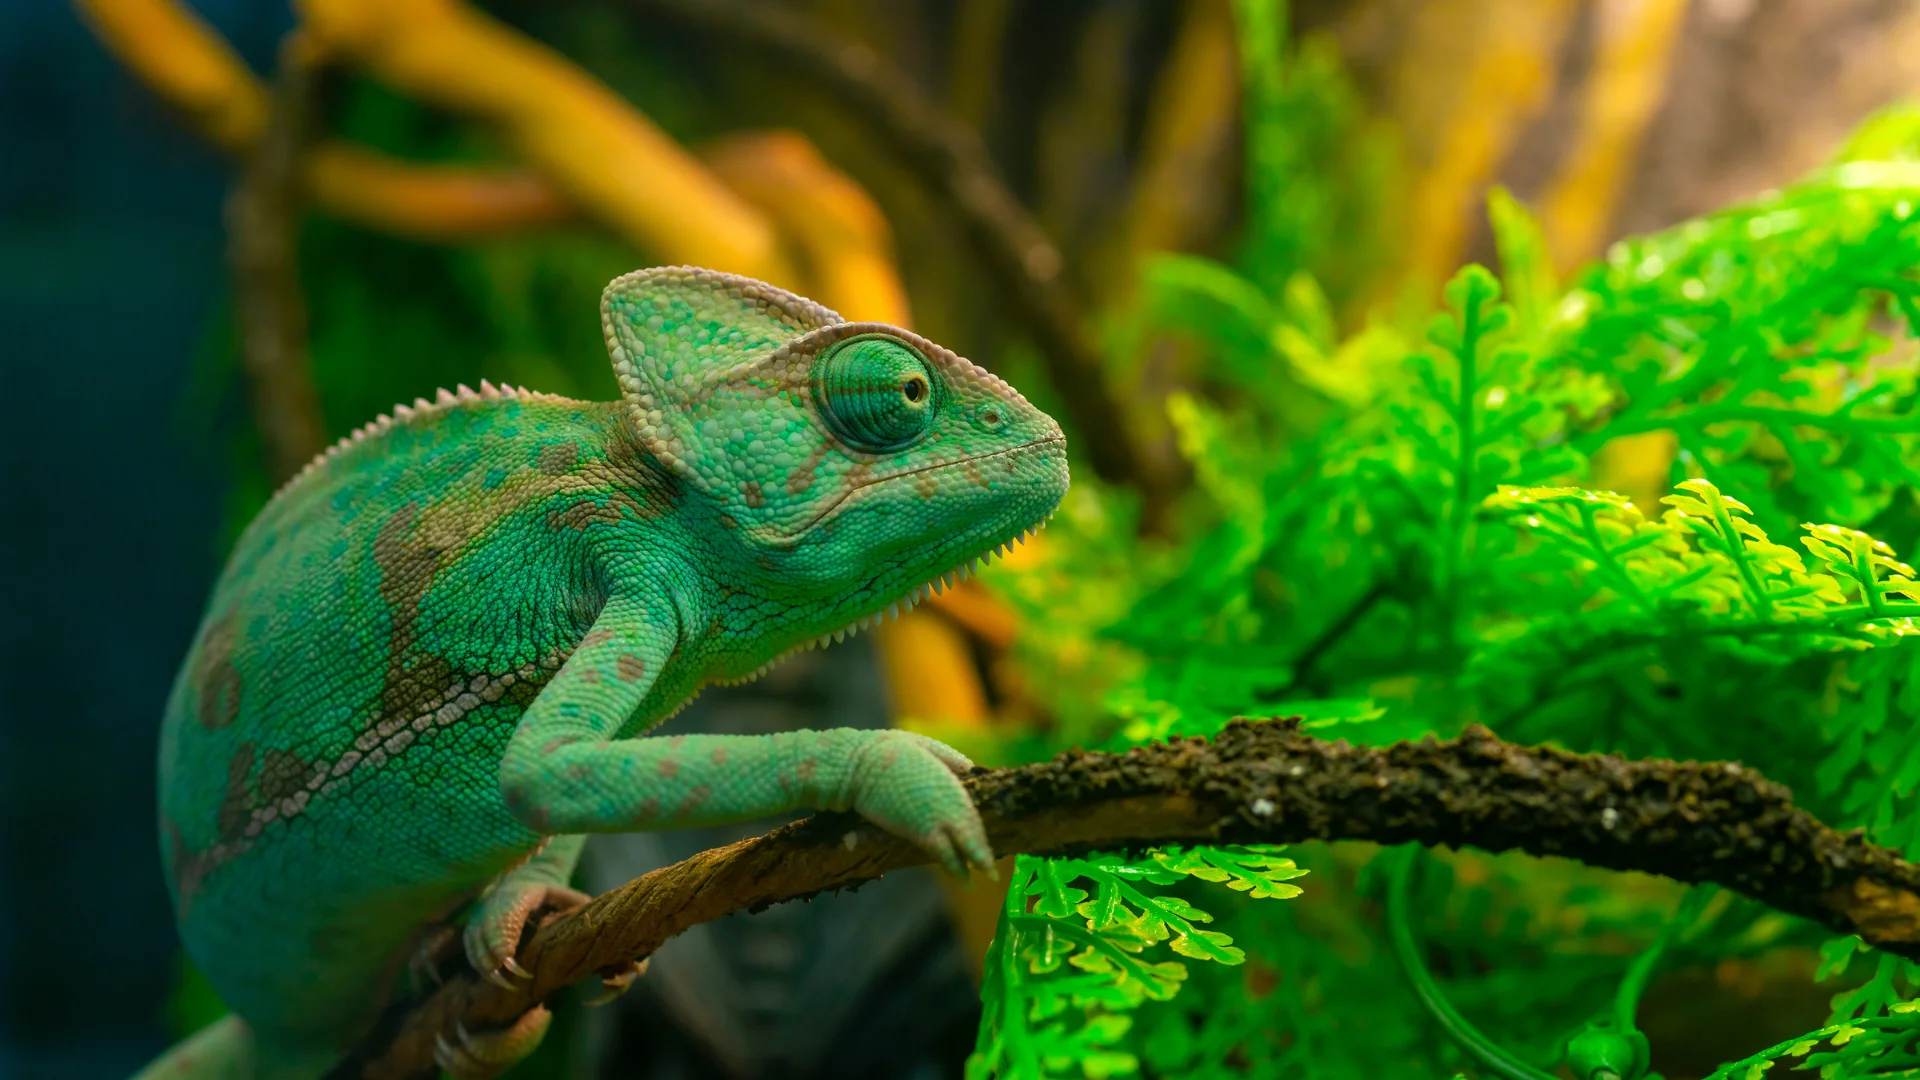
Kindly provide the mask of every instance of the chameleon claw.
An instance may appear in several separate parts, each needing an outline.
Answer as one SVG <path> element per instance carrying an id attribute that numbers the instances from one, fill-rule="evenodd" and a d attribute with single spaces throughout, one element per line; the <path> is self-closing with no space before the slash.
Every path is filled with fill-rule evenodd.
<path id="1" fill-rule="evenodd" d="M 524 980 L 531 980 L 534 976 L 527 970 L 513 957 L 509 956 L 504 960 L 503 965 L 507 972 Z"/>
<path id="2" fill-rule="evenodd" d="M 515 990 L 519 988 L 496 968 L 486 973 L 485 978 L 495 985 L 508 990 Z"/>
<path id="3" fill-rule="evenodd" d="M 634 981 L 646 972 L 652 958 L 648 957 L 637 962 L 628 964 L 625 968 L 612 975 L 602 975 L 602 989 L 592 997 L 584 1002 L 585 1007 L 597 1007 L 610 1003 L 625 994 Z"/>

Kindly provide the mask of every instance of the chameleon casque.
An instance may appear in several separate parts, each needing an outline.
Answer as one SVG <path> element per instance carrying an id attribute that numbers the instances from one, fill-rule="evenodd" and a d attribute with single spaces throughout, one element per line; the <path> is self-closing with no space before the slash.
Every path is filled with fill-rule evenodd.
<path id="1" fill-rule="evenodd" d="M 159 761 L 162 850 L 184 945 L 234 1014 L 161 1057 L 143 1077 L 318 1077 L 369 1027 L 428 936 L 458 924 L 473 967 L 495 981 L 518 976 L 512 952 L 531 913 L 585 901 L 566 885 L 586 834 L 742 821 L 803 807 L 849 809 L 918 844 L 954 871 L 992 861 L 979 816 L 958 778 L 971 764 L 945 745 L 907 732 L 840 729 L 761 736 L 641 737 L 707 684 L 752 678 L 785 654 L 845 636 L 965 575 L 976 561 L 1043 524 L 1069 486 L 1061 428 L 1001 380 L 926 339 L 884 324 L 846 322 L 824 307 L 757 281 L 687 267 L 635 271 L 605 288 L 600 313 L 622 400 L 592 403 L 488 385 L 394 410 L 331 449 L 275 495 L 238 540 L 166 705 Z M 444 1049 L 442 1064 L 455 1074 L 490 1075 L 530 1052 L 550 1018 L 539 1008 L 512 1028 Z"/>

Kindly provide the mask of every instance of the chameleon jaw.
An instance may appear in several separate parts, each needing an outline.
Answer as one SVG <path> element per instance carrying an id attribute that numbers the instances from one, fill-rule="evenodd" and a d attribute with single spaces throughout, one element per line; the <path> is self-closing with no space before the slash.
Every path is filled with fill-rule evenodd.
<path id="1" fill-rule="evenodd" d="M 800 652 L 821 648 L 841 642 L 863 630 L 879 626 L 884 621 L 896 620 L 930 596 L 939 595 L 967 580 L 997 557 L 1003 557 L 1039 532 L 1052 517 L 1051 511 L 1046 519 L 1022 531 L 1011 539 L 996 545 L 979 555 L 966 560 L 954 568 L 910 590 L 904 595 L 883 607 L 844 626 L 787 649 L 744 676 L 709 680 L 714 685 L 740 685 L 757 680 L 783 661 Z"/>

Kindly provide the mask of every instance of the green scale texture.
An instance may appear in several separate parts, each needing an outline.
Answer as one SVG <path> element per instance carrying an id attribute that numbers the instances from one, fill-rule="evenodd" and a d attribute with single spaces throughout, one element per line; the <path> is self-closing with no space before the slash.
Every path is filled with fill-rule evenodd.
<path id="1" fill-rule="evenodd" d="M 957 869 L 992 862 L 979 819 L 956 775 L 971 766 L 949 747 L 905 732 L 838 730 L 766 736 L 640 737 L 708 683 L 752 677 L 783 655 L 870 622 L 1041 524 L 1065 493 L 1069 478 L 1060 428 L 1003 382 L 935 344 L 889 325 L 845 323 L 825 308 L 758 282 L 692 268 L 626 274 L 606 288 L 601 317 L 623 400 L 597 404 L 488 386 L 397 409 L 332 449 L 272 499 L 239 539 L 167 704 L 159 767 L 163 847 L 180 930 L 189 952 L 239 1018 L 224 1059 L 210 1034 L 148 1075 L 317 1075 L 368 1026 L 427 933 L 466 911 L 466 951 L 480 971 L 500 979 L 525 916 L 543 900 L 560 900 L 584 833 L 722 824 L 805 807 L 854 809 Z"/>

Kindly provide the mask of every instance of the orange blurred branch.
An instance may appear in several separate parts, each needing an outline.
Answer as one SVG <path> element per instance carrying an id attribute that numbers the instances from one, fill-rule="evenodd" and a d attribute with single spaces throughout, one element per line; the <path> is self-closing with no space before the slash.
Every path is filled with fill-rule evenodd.
<path id="1" fill-rule="evenodd" d="M 227 152 L 240 153 L 251 147 L 267 127 L 268 91 L 232 49 L 192 11 L 170 0 L 73 0 L 77 10 L 111 52 L 155 92 L 180 112 L 197 131 Z"/>
<path id="2" fill-rule="evenodd" d="M 768 221 L 723 185 L 689 153 L 607 87 L 557 53 L 455 0 L 301 0 L 296 4 L 312 33 L 332 50 L 399 90 L 494 126 L 523 159 L 551 181 L 579 209 L 609 226 L 616 234 L 661 260 L 696 264 L 748 275 L 789 287 L 797 284 Z"/>
<path id="3" fill-rule="evenodd" d="M 443 239 L 546 225 L 565 218 L 571 210 L 559 192 L 540 178 L 518 170 L 409 163 L 339 141 L 320 141 L 310 147 L 297 170 L 306 197 L 329 214 L 388 232 L 430 239 Z M 235 157 L 250 152 L 268 127 L 269 95 L 265 86 L 224 41 L 191 10 L 171 0 L 74 0 L 76 8 L 110 52 L 204 137 Z"/>

